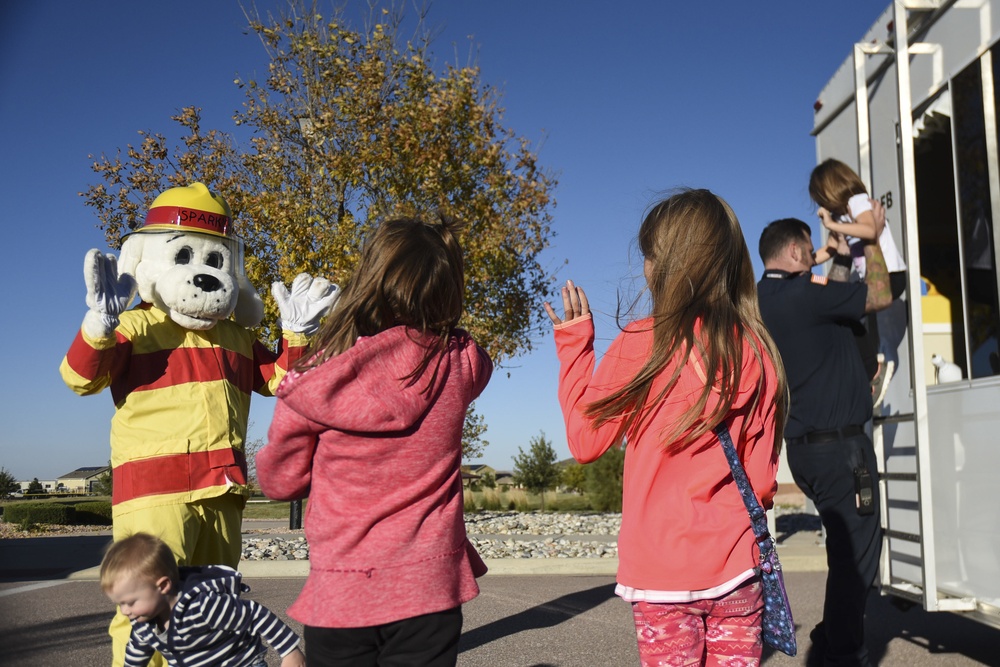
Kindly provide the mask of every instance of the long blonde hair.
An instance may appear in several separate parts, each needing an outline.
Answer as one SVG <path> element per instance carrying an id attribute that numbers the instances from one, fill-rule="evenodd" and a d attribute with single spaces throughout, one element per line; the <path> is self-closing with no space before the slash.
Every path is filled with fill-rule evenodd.
<path id="1" fill-rule="evenodd" d="M 777 377 L 777 423 L 774 446 L 780 448 L 787 405 L 786 380 L 778 351 L 761 317 L 750 256 L 736 215 L 724 200 L 706 189 L 684 189 L 654 205 L 643 220 L 638 237 L 638 245 L 647 264 L 647 283 L 651 294 L 653 343 L 649 360 L 623 388 L 587 406 L 586 414 L 594 419 L 594 427 L 621 417 L 618 438 L 632 436 L 641 427 L 648 407 L 662 400 L 675 387 L 684 364 L 695 352 L 704 361 L 706 382 L 697 402 L 682 414 L 679 420 L 661 435 L 663 446 L 671 452 L 685 447 L 723 421 L 731 410 L 741 384 L 744 341 L 750 346 L 758 365 L 764 366 L 766 357 L 773 363 Z M 652 384 L 674 360 L 678 360 L 666 385 L 656 396 L 650 396 Z M 766 374 L 761 372 L 751 411 L 758 409 Z M 718 391 L 719 401 L 707 416 L 701 417 L 713 391 Z"/>
<path id="2" fill-rule="evenodd" d="M 828 210 L 833 217 L 838 218 L 848 213 L 848 202 L 852 196 L 859 194 L 867 194 L 866 187 L 858 175 L 846 164 L 838 160 L 830 158 L 817 165 L 810 174 L 809 189 L 810 196 L 817 205 Z"/>
<path id="3" fill-rule="evenodd" d="M 435 337 L 437 342 L 429 347 L 419 366 L 403 379 L 415 379 L 421 375 L 436 354 L 447 349 L 450 334 L 462 316 L 464 304 L 464 259 L 457 235 L 461 225 L 457 221 L 437 212 L 427 218 L 394 218 L 382 222 L 365 244 L 359 262 L 332 312 L 322 324 L 307 353 L 294 368 L 300 371 L 307 370 L 352 347 L 360 336 L 373 336 L 392 327 L 402 325 Z"/>

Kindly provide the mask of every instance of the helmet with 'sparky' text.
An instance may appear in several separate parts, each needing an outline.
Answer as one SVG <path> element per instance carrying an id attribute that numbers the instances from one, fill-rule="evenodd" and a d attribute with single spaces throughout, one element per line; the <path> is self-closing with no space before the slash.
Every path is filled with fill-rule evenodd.
<path id="1" fill-rule="evenodd" d="M 192 231 L 228 238 L 235 238 L 232 214 L 229 205 L 221 196 L 210 191 L 203 183 L 197 182 L 190 185 L 168 189 L 155 198 L 147 214 L 143 226 L 134 232 Z"/>

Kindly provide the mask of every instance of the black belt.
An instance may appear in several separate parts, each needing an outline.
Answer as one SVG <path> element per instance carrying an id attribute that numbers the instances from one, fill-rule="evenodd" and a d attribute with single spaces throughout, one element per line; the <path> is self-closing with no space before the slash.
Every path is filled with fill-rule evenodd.
<path id="1" fill-rule="evenodd" d="M 786 438 L 786 442 L 790 445 L 809 444 L 813 444 L 831 442 L 849 438 L 864 434 L 864 428 L 860 426 L 849 426 L 843 428 L 821 431 L 816 431 L 808 433 L 802 436 Z"/>

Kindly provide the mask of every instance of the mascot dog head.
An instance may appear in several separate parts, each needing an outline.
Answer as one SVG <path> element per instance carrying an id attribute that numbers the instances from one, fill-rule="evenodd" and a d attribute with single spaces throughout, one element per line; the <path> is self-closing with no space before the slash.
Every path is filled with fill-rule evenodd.
<path id="1" fill-rule="evenodd" d="M 175 323 L 190 330 L 206 330 L 230 316 L 241 326 L 252 327 L 260 323 L 263 316 L 263 303 L 244 273 L 242 241 L 233 234 L 232 214 L 227 202 L 200 182 L 188 186 L 169 189 L 158 196 L 149 209 L 143 227 L 126 237 L 120 252 L 119 271 L 134 276 L 141 299 L 166 312 Z"/>

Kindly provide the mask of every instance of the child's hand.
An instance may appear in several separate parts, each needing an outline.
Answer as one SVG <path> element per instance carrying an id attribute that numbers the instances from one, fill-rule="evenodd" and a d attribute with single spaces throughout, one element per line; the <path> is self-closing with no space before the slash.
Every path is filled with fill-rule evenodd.
<path id="1" fill-rule="evenodd" d="M 830 231 L 827 238 L 826 249 L 831 255 L 848 255 L 850 252 L 850 248 L 844 235 L 834 231 Z"/>
<path id="2" fill-rule="evenodd" d="M 304 655 L 297 647 L 283 657 L 281 661 L 281 667 L 305 667 L 306 663 Z"/>
<path id="3" fill-rule="evenodd" d="M 823 207 L 818 207 L 817 214 L 825 228 L 830 229 L 832 224 L 836 224 L 829 211 Z"/>
<path id="4" fill-rule="evenodd" d="M 569 279 L 561 291 L 564 308 L 564 318 L 560 319 L 549 302 L 545 302 L 543 305 L 553 325 L 558 325 L 569 322 L 588 316 L 590 312 L 588 300 L 582 288 L 576 286 Z"/>

